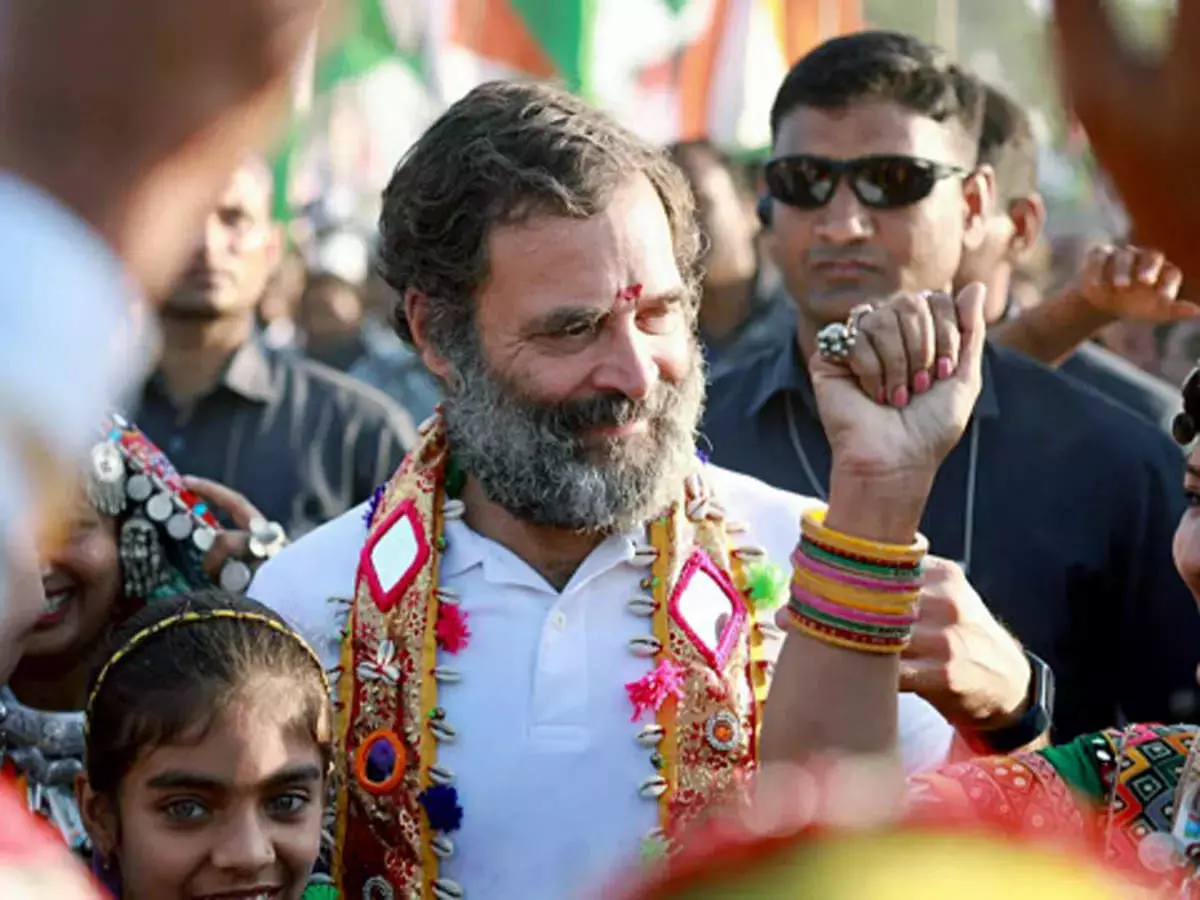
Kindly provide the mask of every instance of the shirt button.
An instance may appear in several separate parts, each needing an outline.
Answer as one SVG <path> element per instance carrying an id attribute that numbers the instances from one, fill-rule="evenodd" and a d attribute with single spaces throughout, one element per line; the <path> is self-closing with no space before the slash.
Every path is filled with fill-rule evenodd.
<path id="1" fill-rule="evenodd" d="M 554 612 L 551 618 L 551 624 L 554 629 L 558 631 L 563 631 L 567 625 L 567 617 L 565 613 L 560 610 Z"/>
<path id="2" fill-rule="evenodd" d="M 183 436 L 178 434 L 172 436 L 168 442 L 168 452 L 172 454 L 178 454 L 182 452 L 186 446 L 186 442 Z"/>

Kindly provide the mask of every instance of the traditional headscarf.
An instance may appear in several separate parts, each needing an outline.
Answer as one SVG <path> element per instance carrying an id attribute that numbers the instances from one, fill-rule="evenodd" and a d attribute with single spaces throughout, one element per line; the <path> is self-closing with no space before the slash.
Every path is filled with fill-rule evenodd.
<path id="1" fill-rule="evenodd" d="M 92 447 L 86 479 L 89 500 L 100 513 L 115 518 L 120 527 L 118 545 L 125 597 L 149 601 L 193 588 L 211 586 L 212 580 L 203 572 L 202 559 L 213 544 L 220 525 L 203 500 L 189 490 L 168 458 L 142 431 L 116 414 L 108 420 L 102 439 Z"/>

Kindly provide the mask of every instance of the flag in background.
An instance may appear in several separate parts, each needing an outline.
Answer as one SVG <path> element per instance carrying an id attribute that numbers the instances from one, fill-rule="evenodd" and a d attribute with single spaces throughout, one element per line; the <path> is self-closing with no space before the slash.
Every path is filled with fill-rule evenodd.
<path id="1" fill-rule="evenodd" d="M 707 136 L 731 152 L 759 152 L 769 144 L 769 107 L 789 65 L 821 40 L 862 26 L 861 0 L 354 0 L 339 40 L 316 64 L 314 116 L 295 132 L 278 168 L 281 211 L 351 179 L 353 191 L 373 198 L 406 148 L 441 110 L 481 82 L 497 78 L 528 78 L 557 81 L 608 111 L 648 139 L 662 142 Z"/>

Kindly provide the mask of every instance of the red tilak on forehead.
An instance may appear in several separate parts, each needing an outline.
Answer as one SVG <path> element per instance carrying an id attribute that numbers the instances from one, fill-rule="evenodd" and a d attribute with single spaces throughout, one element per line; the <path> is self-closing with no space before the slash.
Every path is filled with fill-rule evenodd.
<path id="1" fill-rule="evenodd" d="M 618 300 L 626 301 L 639 299 L 643 291 L 643 286 L 639 282 L 623 288 L 618 290 L 616 296 Z"/>

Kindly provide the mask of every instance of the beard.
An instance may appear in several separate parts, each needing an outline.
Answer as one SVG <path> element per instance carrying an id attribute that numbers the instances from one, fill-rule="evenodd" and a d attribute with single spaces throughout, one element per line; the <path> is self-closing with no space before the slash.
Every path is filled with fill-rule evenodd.
<path id="1" fill-rule="evenodd" d="M 647 397 L 639 401 L 617 393 L 549 403 L 533 398 L 521 385 L 490 370 L 479 351 L 456 353 L 453 361 L 459 377 L 455 392 L 443 403 L 443 417 L 451 450 L 458 465 L 476 479 L 488 498 L 516 517 L 531 524 L 589 533 L 619 533 L 641 527 L 649 519 L 662 513 L 682 496 L 683 481 L 695 468 L 695 436 L 704 400 L 704 368 L 698 344 L 693 338 L 688 369 L 680 383 L 657 382 Z M 628 438 L 589 437 L 589 429 L 622 426 L 644 421 L 646 427 Z"/>

